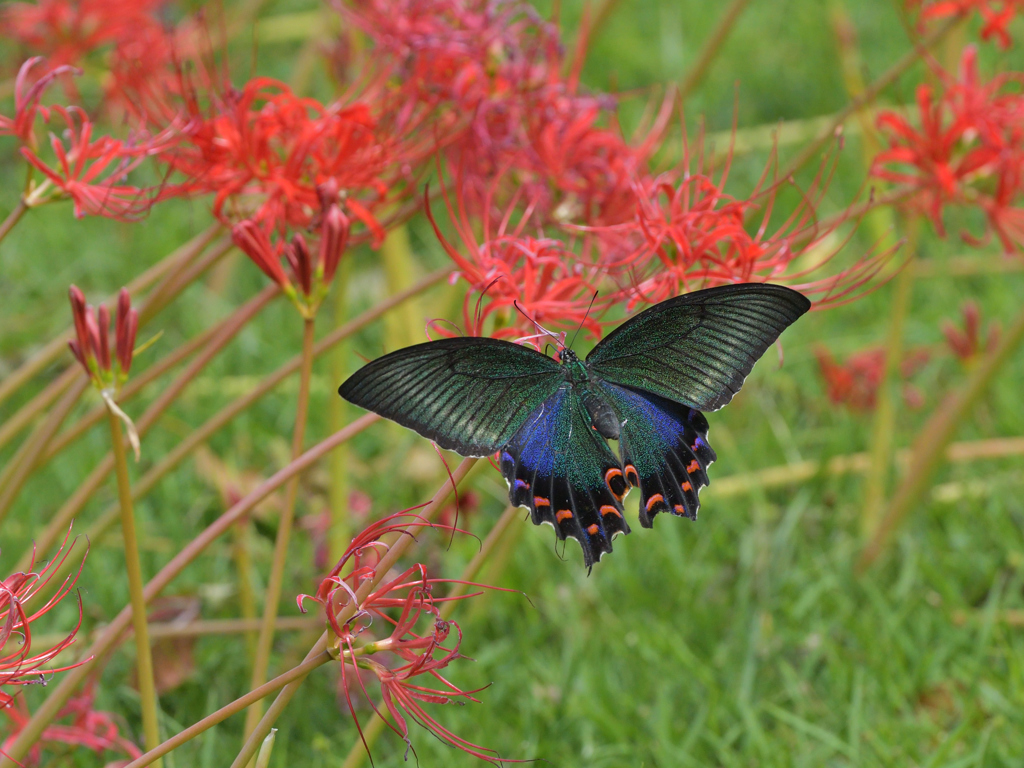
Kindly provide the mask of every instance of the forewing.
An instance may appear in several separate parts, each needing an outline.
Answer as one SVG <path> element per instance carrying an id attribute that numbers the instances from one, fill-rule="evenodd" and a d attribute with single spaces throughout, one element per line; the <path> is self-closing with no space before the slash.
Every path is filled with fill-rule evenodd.
<path id="1" fill-rule="evenodd" d="M 509 484 L 509 497 L 512 504 L 527 507 L 535 524 L 550 523 L 555 529 L 559 539 L 574 538 L 582 545 L 585 566 L 589 567 L 605 553 L 612 551 L 611 539 L 616 532 L 629 533 L 621 501 L 627 489 L 620 464 L 603 438 L 592 428 L 589 415 L 579 396 L 569 383 L 565 383 L 529 416 L 509 443 L 500 451 L 501 470 Z"/>
<path id="2" fill-rule="evenodd" d="M 648 393 L 604 383 L 598 387 L 603 397 L 610 402 L 621 423 L 619 447 L 625 478 L 629 484 L 640 489 L 639 521 L 643 527 L 651 527 L 655 515 L 664 511 L 696 520 L 699 505 L 698 493 L 701 487 L 709 484 L 707 469 L 717 456 L 707 441 L 708 424 L 703 415 L 697 410 Z"/>
<path id="3" fill-rule="evenodd" d="M 693 292 L 659 303 L 627 321 L 598 344 L 587 357 L 588 369 L 606 381 L 649 392 L 699 410 L 712 411 L 726 405 L 739 390 L 754 364 L 785 329 L 810 308 L 810 301 L 799 293 L 783 286 L 751 283 L 726 286 Z"/>
<path id="4" fill-rule="evenodd" d="M 442 446 L 466 456 L 486 456 L 492 454 L 509 441 L 532 411 L 555 392 L 564 378 L 560 364 L 530 348 L 498 340 L 474 337 L 461 337 L 425 343 L 398 350 L 364 366 L 341 385 L 338 393 L 348 401 L 381 415 L 415 431 Z"/>

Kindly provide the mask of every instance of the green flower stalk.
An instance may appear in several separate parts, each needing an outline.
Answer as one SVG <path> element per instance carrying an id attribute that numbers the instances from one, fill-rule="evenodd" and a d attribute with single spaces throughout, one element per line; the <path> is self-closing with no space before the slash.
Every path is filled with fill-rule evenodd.
<path id="1" fill-rule="evenodd" d="M 299 390 L 293 433 L 292 459 L 302 454 L 308 409 L 310 383 L 314 353 L 314 322 L 318 309 L 326 296 L 348 242 L 351 222 L 342 209 L 343 196 L 334 182 L 318 185 L 321 210 L 317 218 L 319 233 L 316 259 L 303 234 L 296 233 L 287 243 L 273 241 L 265 225 L 257 220 L 244 220 L 232 228 L 232 239 L 270 279 L 276 282 L 297 308 L 304 321 Z M 287 486 L 284 506 L 280 516 L 273 557 L 264 600 L 264 612 L 254 658 L 251 687 L 258 689 L 267 679 L 289 543 L 294 520 L 299 480 L 297 475 Z M 258 702 L 247 711 L 245 733 L 249 736 L 262 714 L 262 705 Z M 290 267 L 291 277 L 285 271 L 284 262 Z"/>
<path id="2" fill-rule="evenodd" d="M 144 736 L 147 749 L 152 749 L 159 745 L 158 706 L 146 615 L 146 605 L 125 446 L 120 423 L 126 424 L 128 438 L 138 459 L 140 449 L 138 433 L 132 421 L 116 403 L 116 398 L 130 371 L 138 323 L 138 312 L 132 308 L 128 290 L 122 289 L 118 298 L 113 349 L 110 342 L 110 312 L 104 304 L 96 310 L 86 303 L 83 293 L 74 285 L 69 290 L 76 338 L 69 342 L 70 349 L 99 391 L 107 407 L 116 474 L 137 657 L 137 667 Z M 160 767 L 160 761 L 154 761 L 153 766 Z"/>

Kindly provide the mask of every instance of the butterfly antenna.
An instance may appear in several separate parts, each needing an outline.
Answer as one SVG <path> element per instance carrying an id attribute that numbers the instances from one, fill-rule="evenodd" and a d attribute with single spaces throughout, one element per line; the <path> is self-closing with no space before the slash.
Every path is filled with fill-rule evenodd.
<path id="1" fill-rule="evenodd" d="M 598 291 L 595 291 L 584 317 L 576 331 L 569 345 L 569 349 L 572 349 L 576 338 L 583 326 L 598 295 Z"/>
<path id="2" fill-rule="evenodd" d="M 559 349 L 563 346 L 557 336 L 550 331 L 539 324 L 522 309 L 518 304 L 518 300 L 514 300 L 513 303 L 514 307 L 542 333 L 552 337 Z"/>

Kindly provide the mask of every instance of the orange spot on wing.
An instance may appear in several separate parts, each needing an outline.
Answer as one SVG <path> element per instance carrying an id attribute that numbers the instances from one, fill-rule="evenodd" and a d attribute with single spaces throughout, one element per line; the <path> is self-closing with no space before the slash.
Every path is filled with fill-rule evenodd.
<path id="1" fill-rule="evenodd" d="M 559 510 L 556 514 L 556 521 L 560 523 L 565 520 L 573 518 L 573 513 L 569 510 Z"/>
<path id="2" fill-rule="evenodd" d="M 623 474 L 620 468 L 614 467 L 607 470 L 605 477 L 606 485 L 614 497 L 621 501 L 624 497 L 625 493 L 628 489 L 629 485 L 623 478 Z M 621 494 L 616 492 L 611 482 L 617 478 L 619 478 L 623 483 L 623 491 Z"/>
<path id="3" fill-rule="evenodd" d="M 595 523 L 588 527 L 587 532 L 591 535 L 595 535 L 600 531 L 599 525 Z"/>
<path id="4" fill-rule="evenodd" d="M 681 515 L 685 515 L 685 508 L 681 505 L 676 505 L 675 504 L 674 509 L 676 513 Z"/>
<path id="5" fill-rule="evenodd" d="M 621 512 L 615 507 L 611 505 L 603 505 L 600 509 L 601 514 L 604 515 L 613 514 L 621 518 L 622 518 Z"/>
<path id="6" fill-rule="evenodd" d="M 534 503 L 536 507 L 542 506 L 546 506 L 550 507 L 550 503 L 549 499 L 543 497 L 535 496 L 534 499 Z"/>
<path id="7" fill-rule="evenodd" d="M 625 469 L 626 477 L 633 486 L 639 486 L 639 480 L 637 471 L 634 465 L 630 464 L 626 464 Z"/>
<path id="8" fill-rule="evenodd" d="M 691 474 L 697 472 L 700 468 L 700 463 L 696 460 L 692 460 L 685 470 Z"/>
<path id="9" fill-rule="evenodd" d="M 681 484 L 681 488 L 683 492 L 689 492 L 692 490 L 692 486 L 690 482 L 688 481 Z"/>
<path id="10" fill-rule="evenodd" d="M 646 505 L 646 510 L 649 512 L 654 505 L 660 502 L 664 502 L 664 497 L 660 494 L 654 494 L 648 501 Z"/>

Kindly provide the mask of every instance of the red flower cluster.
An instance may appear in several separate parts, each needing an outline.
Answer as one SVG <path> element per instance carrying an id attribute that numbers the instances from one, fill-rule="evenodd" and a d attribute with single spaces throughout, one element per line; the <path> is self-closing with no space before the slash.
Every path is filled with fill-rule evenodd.
<path id="1" fill-rule="evenodd" d="M 971 206 L 981 209 L 1007 253 L 1024 247 L 1024 209 L 1019 207 L 1024 189 L 1024 97 L 1021 92 L 1023 73 L 1004 73 L 984 83 L 978 73 L 976 48 L 968 47 L 964 52 L 956 79 L 941 71 L 942 89 L 937 95 L 927 83 L 918 87 L 919 128 L 897 112 L 884 112 L 878 118 L 879 129 L 889 138 L 889 147 L 875 158 L 871 172 L 877 177 L 905 186 L 915 193 L 910 202 L 929 216 L 940 234 L 944 234 L 943 213 L 948 205 Z"/>
<path id="2" fill-rule="evenodd" d="M 362 584 L 374 577 L 387 546 L 381 539 L 388 534 L 412 534 L 416 529 L 433 528 L 452 531 L 456 529 L 429 522 L 409 510 L 388 516 L 372 524 L 357 535 L 336 566 L 321 583 L 315 595 L 300 595 L 297 602 L 302 611 L 305 599 L 313 599 L 323 605 L 327 623 L 337 637 L 334 651 L 341 662 L 342 687 L 351 712 L 359 728 L 351 697 L 353 681 L 376 711 L 361 672 L 366 671 L 376 676 L 380 684 L 382 698 L 395 724 L 387 723 L 410 747 L 408 718 L 412 719 L 446 743 L 484 760 L 493 760 L 497 757 L 485 748 L 465 740 L 444 727 L 423 708 L 424 703 L 441 704 L 478 700 L 473 695 L 478 691 L 462 691 L 439 673 L 460 655 L 461 631 L 457 623 L 440 619 L 439 605 L 447 601 L 478 596 L 480 591 L 456 597 L 433 597 L 433 588 L 439 584 L 461 584 L 484 589 L 497 589 L 464 582 L 428 578 L 425 567 L 417 564 L 384 582 L 357 604 L 357 594 Z M 375 622 L 392 627 L 389 637 L 356 645 L 356 639 L 371 627 Z M 395 662 L 384 664 L 367 657 L 385 652 L 395 657 Z M 422 675 L 433 679 L 437 688 L 417 684 L 414 679 Z M 357 606 L 349 619 L 339 621 L 341 611 Z M 454 628 L 457 638 L 451 647 L 445 647 Z M 419 629 L 422 620 L 430 621 L 427 632 Z"/>
<path id="3" fill-rule="evenodd" d="M 144 29 L 158 24 L 153 12 L 166 0 L 78 0 L 72 3 L 65 0 L 40 0 L 36 3 L 19 2 L 8 5 L 0 11 L 0 19 L 3 23 L 5 36 L 36 53 L 44 55 L 56 66 L 81 63 L 87 56 L 102 47 L 127 41 Z"/>
<path id="4" fill-rule="evenodd" d="M 70 553 L 66 538 L 53 559 L 38 572 L 16 573 L 0 581 L 0 709 L 8 709 L 15 698 L 2 688 L 46 682 L 47 675 L 73 668 L 75 664 L 61 668 L 43 668 L 73 643 L 81 622 L 81 603 L 79 599 L 79 623 L 64 639 L 51 648 L 33 655 L 31 624 L 59 604 L 74 586 L 81 571 L 81 565 L 75 574 L 66 578 L 44 605 L 29 614 L 26 606 L 39 591 L 46 587 L 63 565 Z"/>
<path id="5" fill-rule="evenodd" d="M 984 40 L 995 39 L 1000 47 L 1005 49 L 1009 47 L 1012 41 L 1009 31 L 1009 24 L 1024 8 L 1023 0 L 906 0 L 909 8 L 920 7 L 920 18 L 922 22 L 932 19 L 966 15 L 976 11 L 981 16 L 983 23 L 981 33 Z"/>
<path id="6" fill-rule="evenodd" d="M 521 337 L 536 324 L 552 322 L 570 327 L 582 324 L 595 335 L 600 335 L 600 323 L 588 310 L 602 272 L 601 265 L 582 260 L 560 240 L 522 235 L 527 218 L 509 232 L 509 220 L 502 221 L 496 233 L 484 232 L 485 241 L 478 245 L 460 198 L 460 215 L 457 220 L 449 202 L 448 208 L 467 253 L 463 253 L 446 239 L 431 214 L 428 201 L 427 213 L 439 240 L 459 271 L 452 276 L 465 278 L 473 290 L 464 296 L 463 309 L 464 331 L 469 335 L 484 335 L 487 317 L 497 315 L 489 334 L 498 338 Z M 534 331 L 530 338 L 541 337 Z"/>
<path id="7" fill-rule="evenodd" d="M 880 347 L 867 349 L 850 356 L 843 364 L 837 363 L 831 353 L 824 347 L 819 347 L 815 352 L 818 361 L 820 373 L 825 382 L 829 399 L 835 405 L 844 404 L 852 410 L 869 411 L 876 407 L 878 390 L 883 381 L 885 373 L 885 349 Z M 921 348 L 908 351 L 900 366 L 900 375 L 905 379 L 909 379 L 927 362 L 930 356 L 927 350 Z M 911 407 L 919 407 L 924 403 L 923 395 L 912 384 L 905 382 L 903 388 L 904 401 Z"/>
<path id="8" fill-rule="evenodd" d="M 21 152 L 30 165 L 44 176 L 42 183 L 31 182 L 23 199 L 30 208 L 57 199 L 72 199 L 76 216 L 99 215 L 124 220 L 138 219 L 147 212 L 153 201 L 153 191 L 124 183 L 127 176 L 147 159 L 166 150 L 167 135 L 154 137 L 143 131 L 126 140 L 94 135 L 94 126 L 86 111 L 76 106 L 43 107 L 40 103 L 44 90 L 62 75 L 79 72 L 70 66 L 51 68 L 32 82 L 33 70 L 43 61 L 39 56 L 23 62 L 15 81 L 15 112 L 13 117 L 0 115 L 0 135 L 13 135 L 22 143 Z M 37 116 L 49 123 L 53 116 L 59 117 L 66 127 L 59 134 L 50 133 L 50 147 L 55 159 L 48 164 L 39 154 L 40 148 L 35 132 Z"/>
<path id="9" fill-rule="evenodd" d="M 444 134 L 444 154 L 459 179 L 460 195 L 474 214 L 497 213 L 514 201 L 529 209 L 538 225 L 569 220 L 591 224 L 611 223 L 632 212 L 631 180 L 653 150 L 670 114 L 671 101 L 667 99 L 648 139 L 632 148 L 615 129 L 601 126 L 601 117 L 611 115 L 617 102 L 609 96 L 579 94 L 578 77 L 587 35 L 582 33 L 576 59 L 567 68 L 557 27 L 541 19 L 530 5 L 514 0 L 403 0 L 399 3 L 364 0 L 347 13 L 375 43 L 375 62 L 399 83 L 400 101 L 428 106 L 433 110 L 439 134 Z"/>
<path id="10" fill-rule="evenodd" d="M 313 257 L 303 234 L 295 234 L 290 243 L 273 242 L 268 229 L 273 226 L 272 222 L 259 223 L 251 219 L 241 221 L 232 228 L 232 240 L 269 278 L 279 285 L 300 310 L 304 317 L 312 318 L 326 294 L 348 242 L 350 227 L 350 220 L 342 211 L 336 186 L 332 181 L 317 187 L 320 196 L 319 235 L 317 257 Z M 289 264 L 294 281 L 290 280 L 281 263 L 282 258 Z"/>
<path id="11" fill-rule="evenodd" d="M 330 182 L 345 194 L 344 205 L 352 216 L 362 221 L 379 240 L 384 234 L 370 210 L 388 200 L 391 177 L 400 175 L 405 158 L 399 137 L 387 131 L 365 102 L 323 105 L 313 99 L 297 96 L 285 84 L 266 78 L 255 78 L 236 91 L 230 87 L 223 96 L 211 95 L 209 107 L 203 110 L 195 93 L 187 96 L 186 121 L 180 130 L 180 142 L 164 159 L 186 180 L 174 190 L 178 194 L 214 194 L 213 213 L 228 222 L 250 218 L 278 229 L 309 226 L 318 208 L 318 185 Z"/>

